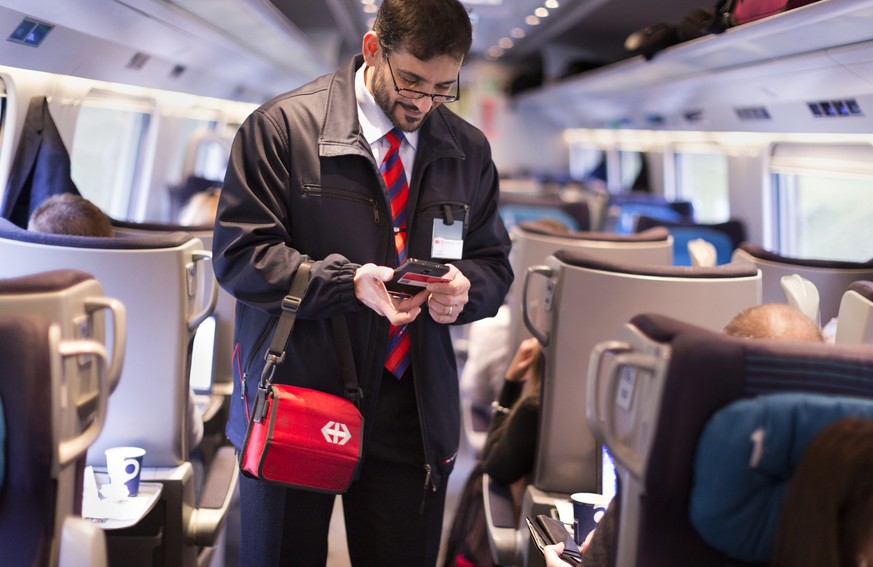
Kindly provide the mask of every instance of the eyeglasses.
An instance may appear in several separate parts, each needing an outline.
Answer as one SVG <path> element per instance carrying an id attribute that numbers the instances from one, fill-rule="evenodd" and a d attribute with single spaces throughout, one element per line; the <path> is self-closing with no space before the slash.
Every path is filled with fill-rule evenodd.
<path id="1" fill-rule="evenodd" d="M 420 99 L 426 97 L 430 97 L 434 103 L 449 103 L 454 102 L 460 99 L 459 82 L 460 72 L 456 81 L 456 94 L 452 95 L 428 93 L 412 89 L 399 87 L 394 76 L 393 70 L 388 57 L 387 51 L 385 51 L 385 58 L 388 65 L 394 87 L 395 92 L 402 97 L 410 99 Z"/>

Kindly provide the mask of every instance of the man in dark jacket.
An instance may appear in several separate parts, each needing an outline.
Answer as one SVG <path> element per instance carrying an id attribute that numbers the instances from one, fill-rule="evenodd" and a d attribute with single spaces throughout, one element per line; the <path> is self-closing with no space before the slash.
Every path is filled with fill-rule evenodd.
<path id="1" fill-rule="evenodd" d="M 363 393 L 361 409 L 365 419 L 364 458 L 357 478 L 342 498 L 349 550 L 354 565 L 434 565 L 439 547 L 446 483 L 455 459 L 460 433 L 457 371 L 448 326 L 495 315 L 513 279 L 508 260 L 509 238 L 497 212 L 498 178 L 485 135 L 443 106 L 457 99 L 460 67 L 473 39 L 468 14 L 457 0 L 384 0 L 374 26 L 363 38 L 362 53 L 336 72 L 267 102 L 244 122 L 234 142 L 215 227 L 214 264 L 220 284 L 237 298 L 234 396 L 226 434 L 241 448 L 269 340 L 293 278 L 301 262 L 312 262 L 312 276 L 283 363 L 278 366 L 273 380 L 342 394 L 341 372 L 330 328 L 332 316 L 345 316 L 351 330 L 354 359 Z M 328 532 L 333 496 L 283 488 L 241 476 L 242 565 L 325 565 Z M 388 295 L 384 285 L 403 256 L 450 264 L 446 283 L 431 283 L 422 292 L 404 299 Z M 386 366 L 389 332 L 408 339 L 404 365 Z M 397 155 L 398 140 L 400 168 L 382 175 L 379 165 Z M 391 207 L 397 178 L 407 204 Z"/>

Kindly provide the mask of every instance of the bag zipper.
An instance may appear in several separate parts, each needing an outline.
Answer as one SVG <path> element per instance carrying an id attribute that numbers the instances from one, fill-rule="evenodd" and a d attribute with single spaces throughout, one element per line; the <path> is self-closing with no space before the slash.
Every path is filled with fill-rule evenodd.
<path id="1" fill-rule="evenodd" d="M 374 220 L 375 224 L 380 224 L 381 220 L 379 214 L 378 203 L 375 198 L 365 196 L 349 191 L 334 189 L 328 189 L 318 185 L 304 184 L 302 188 L 302 192 L 305 196 L 334 198 L 354 202 L 369 204 L 373 211 Z"/>

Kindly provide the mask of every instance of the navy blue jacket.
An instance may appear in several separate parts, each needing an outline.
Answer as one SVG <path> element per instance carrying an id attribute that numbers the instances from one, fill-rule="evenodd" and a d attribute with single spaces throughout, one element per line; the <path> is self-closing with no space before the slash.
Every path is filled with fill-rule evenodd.
<path id="1" fill-rule="evenodd" d="M 221 286 L 238 299 L 235 336 L 240 349 L 234 363 L 234 395 L 226 434 L 238 448 L 243 444 L 247 423 L 242 390 L 250 408 L 264 362 L 263 355 L 275 328 L 281 302 L 301 261 L 314 262 L 310 284 L 300 309 L 284 362 L 276 370 L 275 381 L 342 393 L 340 370 L 328 318 L 345 313 L 350 327 L 356 366 L 364 394 L 362 410 L 366 421 L 372 417 L 380 386 L 389 325 L 387 319 L 360 304 L 354 294 L 353 273 L 363 264 L 397 265 L 389 204 L 380 173 L 358 122 L 353 75 L 362 62 L 360 55 L 334 73 L 267 102 L 247 119 L 235 137 L 217 216 L 213 249 L 215 271 Z M 407 250 L 409 257 L 430 260 L 434 218 L 463 223 L 463 259 L 451 261 L 471 281 L 470 300 L 456 321 L 459 325 L 496 314 L 513 279 L 508 260 L 510 240 L 498 213 L 498 177 L 485 135 L 442 105 L 422 124 L 413 175 L 409 185 Z M 448 326 L 434 322 L 425 309 L 410 326 L 412 367 L 427 462 L 435 487 L 452 468 L 460 437 L 457 369 Z"/>
<path id="2" fill-rule="evenodd" d="M 80 194 L 71 177 L 71 164 L 70 157 L 49 111 L 47 99 L 43 97 L 35 97 L 30 102 L 19 144 L 12 167 L 0 214 L 22 228 L 26 228 L 31 214 L 44 200 L 56 194 L 67 193 Z"/>

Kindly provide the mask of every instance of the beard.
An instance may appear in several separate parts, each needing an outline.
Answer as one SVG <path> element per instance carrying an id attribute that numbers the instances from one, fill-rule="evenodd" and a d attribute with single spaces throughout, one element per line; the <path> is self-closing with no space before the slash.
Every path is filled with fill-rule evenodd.
<path id="1" fill-rule="evenodd" d="M 419 119 L 413 120 L 403 120 L 397 117 L 397 107 L 404 108 L 417 113 L 418 109 L 411 103 L 405 103 L 403 98 L 398 95 L 396 95 L 397 100 L 392 100 L 392 94 L 396 94 L 393 85 L 389 85 L 385 78 L 383 73 L 374 73 L 372 86 L 374 99 L 378 106 L 390 120 L 393 126 L 402 132 L 409 133 L 417 131 L 438 105 L 433 103 L 430 110 Z"/>

